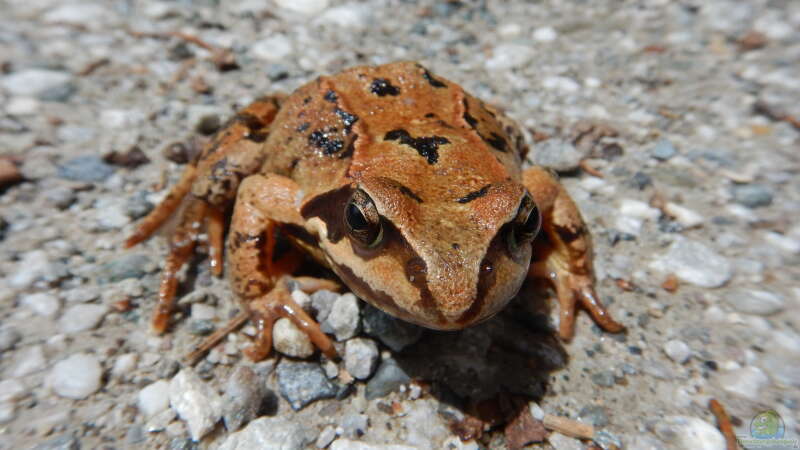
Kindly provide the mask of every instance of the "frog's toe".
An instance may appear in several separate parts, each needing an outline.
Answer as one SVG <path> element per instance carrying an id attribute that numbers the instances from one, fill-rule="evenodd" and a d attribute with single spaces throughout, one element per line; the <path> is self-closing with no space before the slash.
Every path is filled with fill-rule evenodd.
<path id="1" fill-rule="evenodd" d="M 560 313 L 559 334 L 562 339 L 570 340 L 574 335 L 575 310 L 579 304 L 588 311 L 597 325 L 607 332 L 615 333 L 623 331 L 625 327 L 614 319 L 599 299 L 594 289 L 591 277 L 587 275 L 579 275 L 567 272 L 558 274 L 555 283 L 560 306 Z"/>
<path id="2" fill-rule="evenodd" d="M 249 305 L 251 313 L 251 320 L 256 324 L 257 332 L 253 345 L 244 350 L 245 356 L 254 361 L 262 360 L 270 354 L 272 346 L 272 331 L 275 321 L 280 318 L 288 318 L 299 328 L 308 335 L 313 344 L 319 349 L 330 359 L 337 359 L 338 355 L 329 337 L 322 332 L 318 323 L 305 312 L 292 298 L 284 282 L 279 282 L 274 289 L 264 296 L 253 301 Z"/>

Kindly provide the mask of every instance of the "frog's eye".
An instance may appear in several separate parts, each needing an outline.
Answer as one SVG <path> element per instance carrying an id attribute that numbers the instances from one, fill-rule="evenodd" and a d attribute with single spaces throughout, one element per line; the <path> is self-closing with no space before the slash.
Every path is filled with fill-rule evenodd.
<path id="1" fill-rule="evenodd" d="M 344 218 L 347 228 L 351 237 L 361 244 L 367 247 L 375 247 L 382 241 L 383 235 L 383 230 L 381 218 L 374 203 L 367 193 L 360 189 L 356 189 L 345 207 Z"/>
<path id="2" fill-rule="evenodd" d="M 522 200 L 515 219 L 512 222 L 509 230 L 508 243 L 510 250 L 514 252 L 523 245 L 530 244 L 539 232 L 541 225 L 541 215 L 539 210 L 530 195 L 526 193 Z"/>

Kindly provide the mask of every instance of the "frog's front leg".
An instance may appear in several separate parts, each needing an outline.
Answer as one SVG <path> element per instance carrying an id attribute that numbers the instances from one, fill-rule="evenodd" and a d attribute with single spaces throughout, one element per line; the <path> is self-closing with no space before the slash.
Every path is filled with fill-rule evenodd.
<path id="1" fill-rule="evenodd" d="M 576 206 L 564 188 L 551 173 L 541 167 L 533 167 L 523 172 L 523 183 L 534 198 L 542 214 L 542 230 L 533 243 L 533 254 L 528 277 L 539 280 L 547 280 L 555 289 L 560 306 L 559 333 L 562 339 L 570 340 L 574 333 L 575 310 L 578 304 L 584 307 L 600 327 L 609 332 L 618 332 L 623 330 L 624 326 L 614 320 L 600 301 L 594 288 L 594 279 L 591 237 Z"/>
<path id="2" fill-rule="evenodd" d="M 299 212 L 299 188 L 293 180 L 274 174 L 250 176 L 243 181 L 238 194 L 228 240 L 229 257 L 231 265 L 230 274 L 234 291 L 245 302 L 257 329 L 254 345 L 244 351 L 251 360 L 260 360 L 269 355 L 272 345 L 272 329 L 275 321 L 282 317 L 288 318 L 307 334 L 315 345 L 330 358 L 336 358 L 336 352 L 331 341 L 321 330 L 319 326 L 292 298 L 287 284 L 290 280 L 273 261 L 276 230 L 282 225 L 302 226 L 304 222 Z M 330 283 L 304 278 L 296 279 L 299 289 L 312 290 L 336 287 Z"/>

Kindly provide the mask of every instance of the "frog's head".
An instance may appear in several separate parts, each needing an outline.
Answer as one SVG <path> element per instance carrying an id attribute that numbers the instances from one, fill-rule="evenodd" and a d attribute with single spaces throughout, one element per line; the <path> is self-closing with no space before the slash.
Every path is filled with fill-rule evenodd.
<path id="1" fill-rule="evenodd" d="M 489 318 L 503 308 L 518 291 L 528 272 L 533 240 L 539 230 L 541 218 L 533 199 L 521 184 L 510 179 L 484 184 L 478 180 L 466 181 L 462 184 L 452 177 L 447 177 L 447 183 L 426 183 L 415 190 L 392 176 L 367 177 L 316 197 L 304 205 L 302 212 L 334 271 L 359 297 L 389 313 L 410 322 L 434 329 L 459 329 Z"/>

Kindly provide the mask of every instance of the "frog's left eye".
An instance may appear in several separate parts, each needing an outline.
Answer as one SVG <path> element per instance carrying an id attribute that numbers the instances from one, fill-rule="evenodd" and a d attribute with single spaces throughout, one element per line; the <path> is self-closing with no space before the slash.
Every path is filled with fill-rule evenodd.
<path id="1" fill-rule="evenodd" d="M 382 241 L 383 235 L 383 228 L 381 218 L 374 203 L 367 193 L 360 189 L 356 189 L 352 195 L 345 208 L 344 215 L 344 219 L 350 236 L 365 247 L 375 247 Z"/>
<path id="2" fill-rule="evenodd" d="M 511 224 L 508 237 L 508 244 L 511 251 L 514 252 L 523 245 L 530 244 L 539 232 L 541 225 L 541 215 L 537 206 L 531 197 L 527 192 L 522 200 L 516 217 Z"/>

